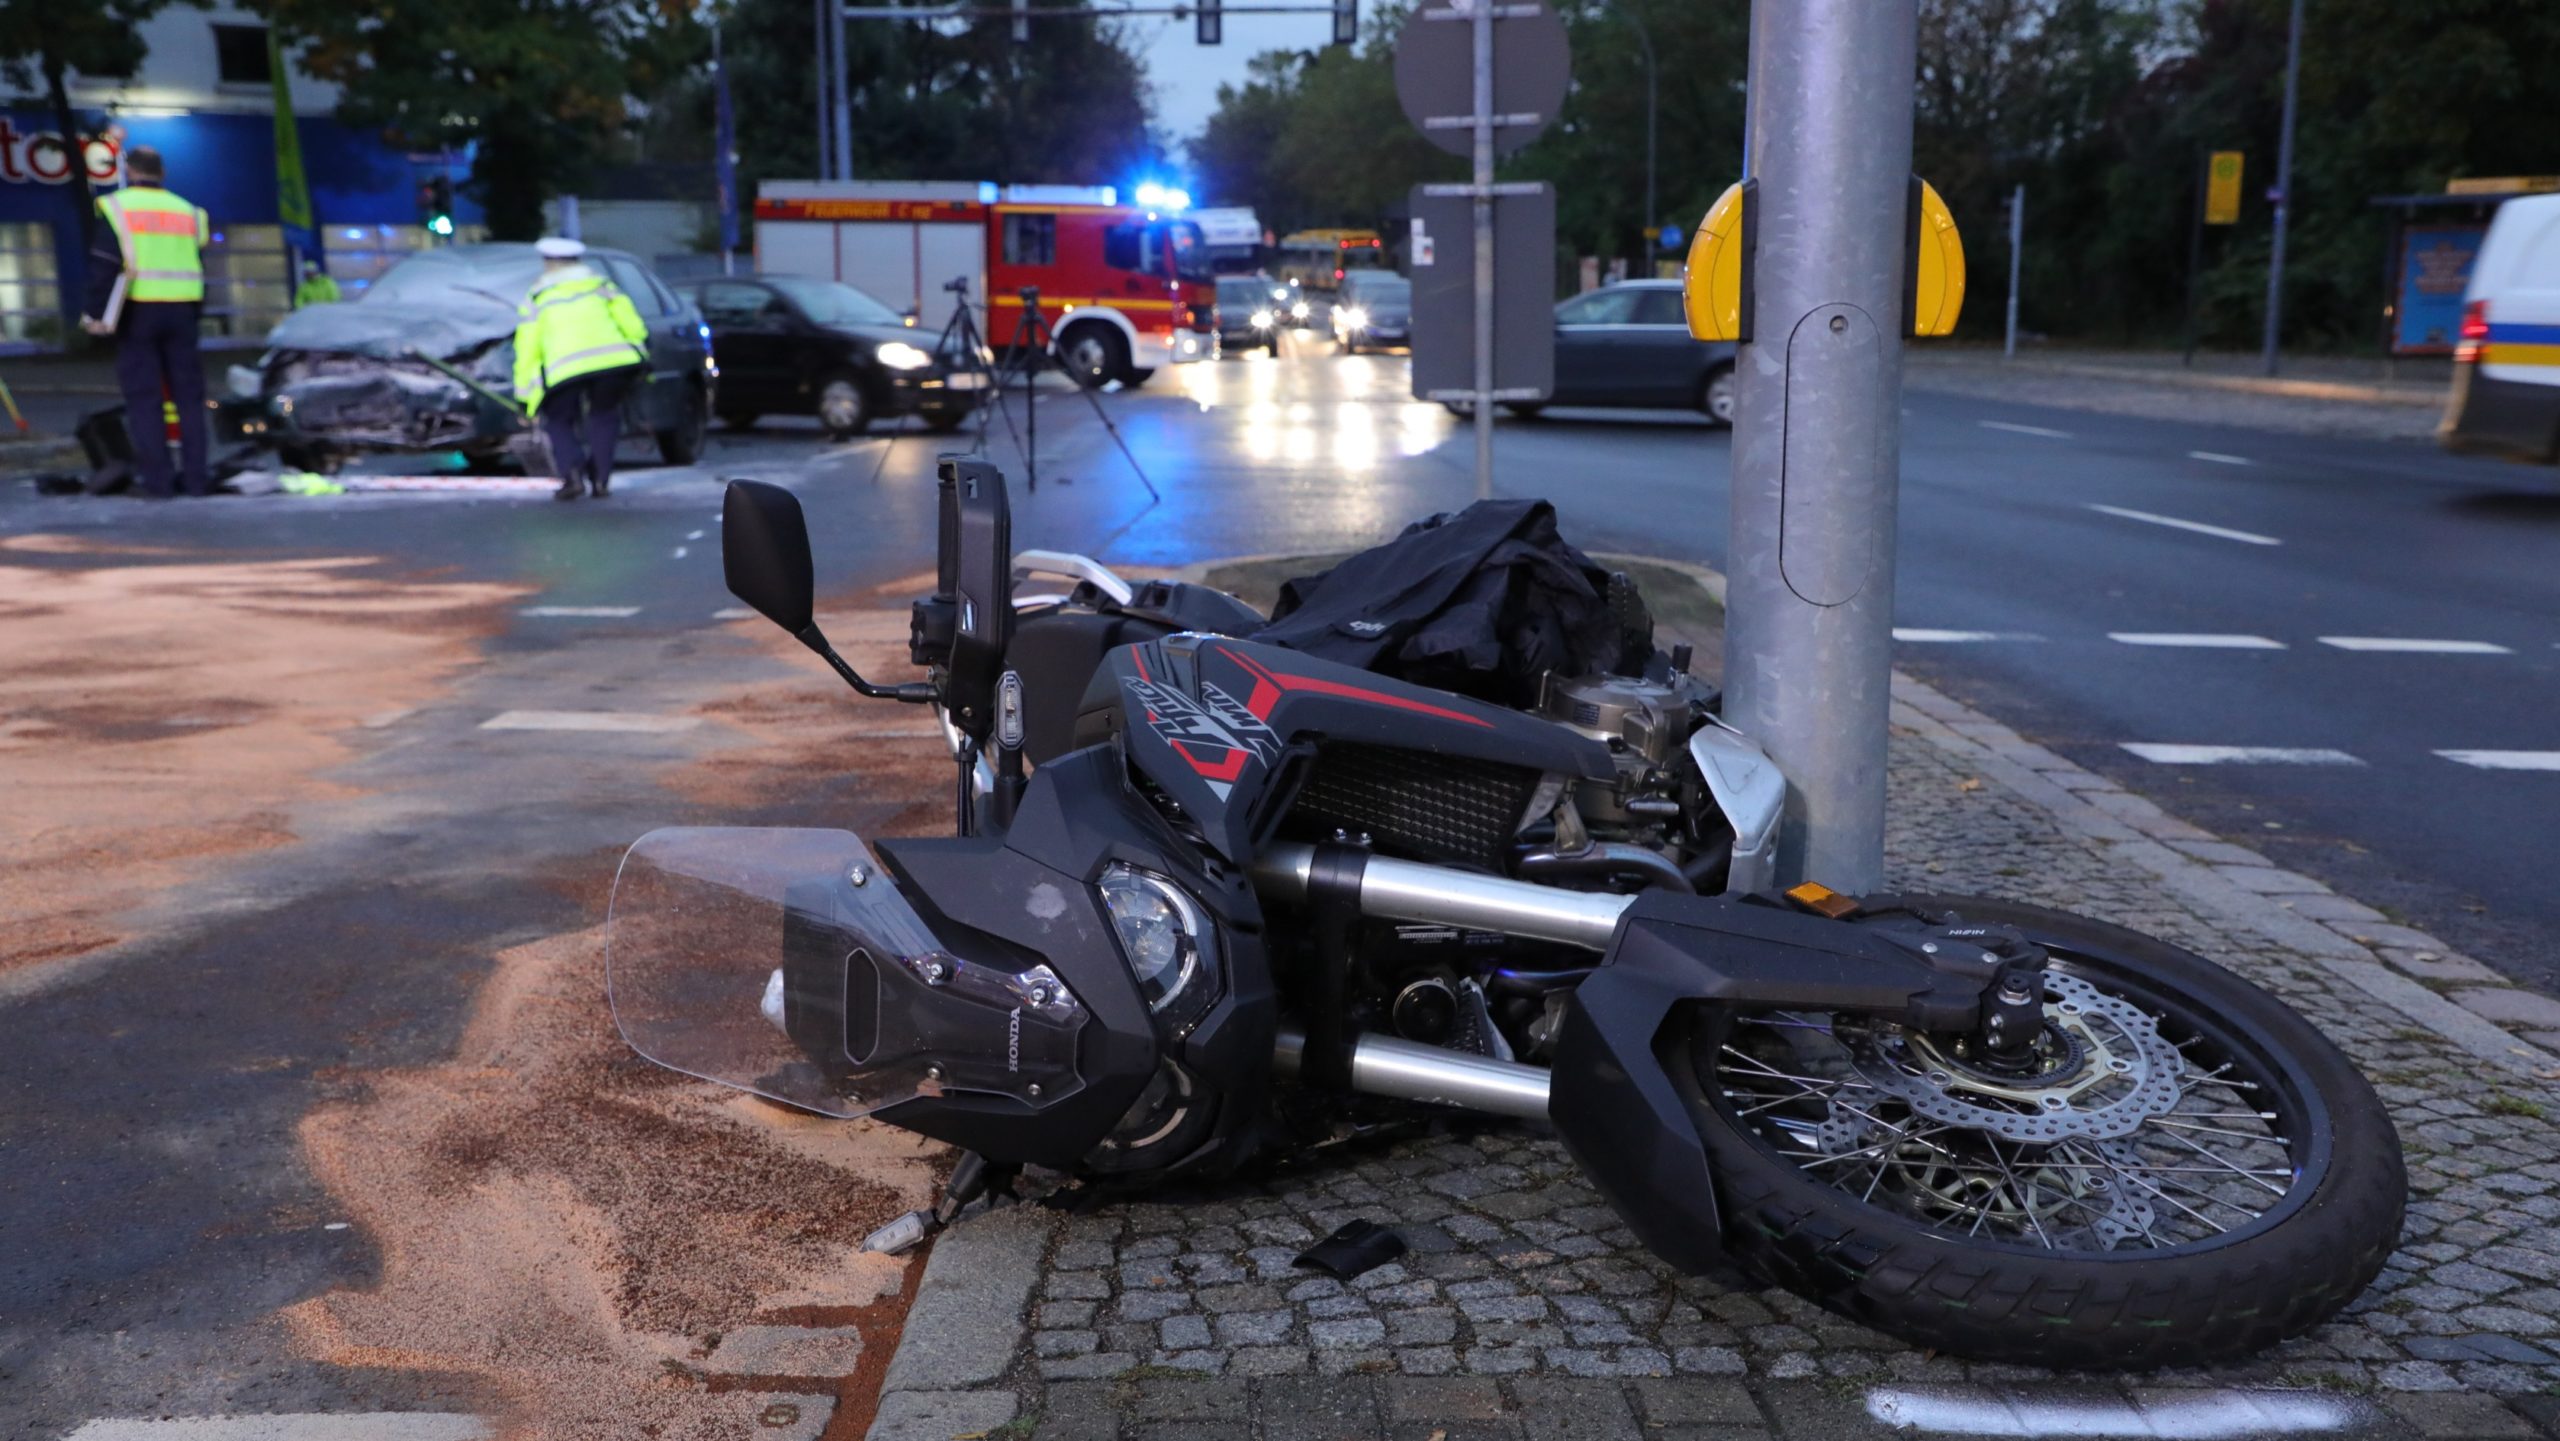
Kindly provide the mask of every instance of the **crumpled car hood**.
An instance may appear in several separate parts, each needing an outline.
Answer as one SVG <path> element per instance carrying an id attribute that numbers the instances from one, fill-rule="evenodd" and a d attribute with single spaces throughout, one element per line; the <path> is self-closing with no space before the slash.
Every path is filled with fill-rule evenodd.
<path id="1" fill-rule="evenodd" d="M 393 359 L 416 352 L 442 359 L 455 358 L 490 341 L 511 336 L 517 323 L 513 311 L 496 306 L 421 306 L 379 300 L 309 306 L 290 314 L 270 332 L 267 343 L 270 351 L 333 351 Z"/>

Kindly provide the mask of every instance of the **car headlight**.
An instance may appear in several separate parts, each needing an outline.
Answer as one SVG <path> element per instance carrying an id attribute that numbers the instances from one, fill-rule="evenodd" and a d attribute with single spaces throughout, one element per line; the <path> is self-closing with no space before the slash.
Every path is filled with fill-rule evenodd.
<path id="1" fill-rule="evenodd" d="M 1304 321 L 1309 317 L 1310 311 L 1308 304 L 1302 300 L 1291 304 L 1291 315 L 1294 320 Z"/>
<path id="2" fill-rule="evenodd" d="M 1206 951 L 1213 938 L 1197 905 L 1184 890 L 1166 878 L 1117 863 L 1105 869 L 1097 883 L 1122 951 L 1152 1012 L 1175 1010 L 1194 1014 L 1215 987 L 1202 977 L 1210 968 Z"/>
<path id="3" fill-rule="evenodd" d="M 1365 310 L 1357 307 L 1350 307 L 1340 311 L 1340 318 L 1343 328 L 1356 330 L 1366 326 L 1369 318 Z"/>
<path id="4" fill-rule="evenodd" d="M 1271 298 L 1276 301 L 1287 300 L 1289 292 L 1285 286 L 1272 289 Z"/>
<path id="5" fill-rule="evenodd" d="M 1254 311 L 1250 317 L 1250 325 L 1256 329 L 1268 329 L 1273 325 L 1275 317 L 1272 312 L 1266 309 Z"/>
<path id="6" fill-rule="evenodd" d="M 889 341 L 877 347 L 874 354 L 882 365 L 895 369 L 910 370 L 925 368 L 932 364 L 932 357 L 924 349 L 902 341 Z"/>

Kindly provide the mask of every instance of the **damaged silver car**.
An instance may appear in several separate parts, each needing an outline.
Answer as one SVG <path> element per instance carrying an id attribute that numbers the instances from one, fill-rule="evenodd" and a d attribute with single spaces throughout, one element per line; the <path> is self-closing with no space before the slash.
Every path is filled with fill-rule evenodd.
<path id="1" fill-rule="evenodd" d="M 296 310 L 271 332 L 257 378 L 272 441 L 286 465 L 324 472 L 367 452 L 457 452 L 475 469 L 511 463 L 534 475 L 551 473 L 546 446 L 512 399 L 512 340 L 519 305 L 539 276 L 541 263 L 530 243 L 488 243 L 425 250 L 398 263 L 354 301 Z M 624 409 L 625 438 L 650 437 L 668 464 L 692 464 L 704 447 L 718 379 L 708 331 L 692 304 L 679 298 L 634 256 L 614 250 L 589 249 L 586 260 L 628 294 L 649 328 L 649 371 Z"/>

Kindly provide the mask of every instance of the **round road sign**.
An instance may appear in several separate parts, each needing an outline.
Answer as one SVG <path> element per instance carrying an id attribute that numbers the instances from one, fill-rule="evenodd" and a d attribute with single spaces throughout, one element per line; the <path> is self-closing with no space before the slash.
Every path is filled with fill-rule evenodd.
<path id="1" fill-rule="evenodd" d="M 1426 0 L 1409 16 L 1399 36 L 1393 63 L 1398 97 L 1406 115 L 1436 146 L 1459 155 L 1472 154 L 1473 132 L 1469 126 L 1445 123 L 1474 115 L 1473 18 L 1467 18 L 1467 0 L 1453 6 L 1446 0 Z M 1492 112 L 1500 118 L 1535 117 L 1529 123 L 1498 125 L 1494 132 L 1494 151 L 1505 155 L 1526 145 L 1555 121 L 1571 80 L 1565 24 L 1550 4 L 1538 3 L 1532 16 L 1506 14 L 1526 7 L 1517 0 L 1496 5 Z M 1462 17 L 1434 19 L 1433 14 Z"/>

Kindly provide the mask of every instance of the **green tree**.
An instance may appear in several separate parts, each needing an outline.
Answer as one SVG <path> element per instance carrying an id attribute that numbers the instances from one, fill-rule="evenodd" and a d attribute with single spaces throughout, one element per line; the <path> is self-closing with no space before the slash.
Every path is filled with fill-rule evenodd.
<path id="1" fill-rule="evenodd" d="M 668 44 L 668 33 L 690 31 L 690 6 L 673 0 L 265 0 L 271 20 L 290 35 L 309 41 L 301 62 L 308 71 L 342 86 L 341 115 L 354 124 L 381 127 L 402 144 L 418 148 L 472 146 L 468 191 L 482 204 L 492 236 L 527 240 L 541 233 L 544 200 L 574 179 L 622 129 L 632 96 L 652 94 L 668 79 L 668 59 L 688 47 Z"/>
<path id="2" fill-rule="evenodd" d="M 170 0 L 0 0 L 0 73 L 14 89 L 31 92 L 40 83 L 58 135 L 69 149 L 69 190 L 85 233 L 95 219 L 85 162 L 85 140 L 67 94 L 66 77 L 69 71 L 98 76 L 132 75 L 148 50 L 139 33 L 140 24 L 166 7 Z"/>

